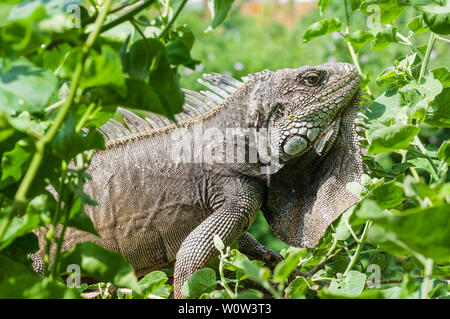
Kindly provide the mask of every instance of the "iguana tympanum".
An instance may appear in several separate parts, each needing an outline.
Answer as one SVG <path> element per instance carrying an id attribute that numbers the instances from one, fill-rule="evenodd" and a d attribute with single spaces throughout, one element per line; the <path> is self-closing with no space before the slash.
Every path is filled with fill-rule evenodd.
<path id="1" fill-rule="evenodd" d="M 151 114 L 145 119 L 121 108 L 125 126 L 111 120 L 100 128 L 108 141 L 105 150 L 99 151 L 93 156 L 88 171 L 92 179 L 85 184 L 84 191 L 98 202 L 99 206 L 86 206 L 86 211 L 101 237 L 71 228 L 67 229 L 62 250 L 71 249 L 77 242 L 92 241 L 108 249 L 121 253 L 134 268 L 138 277 L 159 268 L 174 264 L 174 296 L 181 299 L 181 287 L 195 271 L 205 266 L 218 253 L 212 241 L 217 233 L 227 246 L 237 240 L 240 250 L 254 258 L 261 258 L 267 261 L 279 261 L 280 256 L 257 242 L 247 231 L 260 209 L 277 237 L 289 245 L 300 247 L 312 247 L 316 245 L 328 226 L 345 210 L 356 203 L 358 199 L 346 189 L 347 182 L 359 182 L 362 174 L 362 164 L 359 141 L 355 131 L 355 120 L 359 107 L 360 92 L 359 88 L 360 78 L 355 67 L 345 63 L 329 63 L 317 66 L 303 66 L 296 69 L 284 69 L 273 72 L 267 70 L 244 77 L 242 82 L 220 74 L 207 74 L 200 82 L 210 90 L 198 92 L 185 90 L 185 112 L 177 115 L 177 125 L 162 116 Z M 238 147 L 239 134 L 230 140 L 229 128 L 258 131 L 258 141 L 266 140 L 273 155 L 253 146 L 250 134 L 242 139 L 245 144 L 245 161 L 237 161 L 234 154 Z M 173 146 L 184 147 L 177 158 Z M 43 236 L 40 236 L 41 247 L 45 247 Z M 43 248 L 37 255 L 43 257 Z M 272 165 L 275 169 L 263 169 Z M 256 149 L 257 155 L 249 154 Z"/>

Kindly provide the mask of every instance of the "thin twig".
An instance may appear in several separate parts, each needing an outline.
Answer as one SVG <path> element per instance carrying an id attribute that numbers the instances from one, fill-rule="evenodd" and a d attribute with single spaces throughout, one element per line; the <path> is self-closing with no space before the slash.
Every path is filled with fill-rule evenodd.
<path id="1" fill-rule="evenodd" d="M 111 29 L 120 24 L 128 20 L 133 17 L 141 11 L 149 6 L 155 2 L 157 0 L 147 0 L 149 1 L 145 1 L 141 4 L 133 8 L 128 11 L 123 15 L 112 21 L 102 26 L 101 30 L 100 31 L 101 33 Z"/>
<path id="2" fill-rule="evenodd" d="M 435 42 L 436 36 L 437 35 L 432 32 L 431 33 L 428 43 L 425 55 L 421 66 L 419 78 L 418 82 L 420 83 L 421 80 L 424 76 L 425 75 L 429 60 L 433 46 Z"/>
<path id="3" fill-rule="evenodd" d="M 333 260 L 333 258 L 345 251 L 345 248 L 350 249 L 357 245 L 357 242 L 353 241 L 344 248 L 342 248 L 338 250 L 333 254 L 329 257 L 318 264 L 309 271 L 306 275 L 309 277 L 313 276 L 315 273 L 321 269 L 327 264 Z"/>
<path id="4" fill-rule="evenodd" d="M 183 0 L 182 2 L 177 9 L 177 10 L 172 18 L 169 22 L 164 28 L 161 32 L 158 37 L 160 39 L 166 34 L 182 10 L 184 6 L 187 2 L 187 0 Z"/>

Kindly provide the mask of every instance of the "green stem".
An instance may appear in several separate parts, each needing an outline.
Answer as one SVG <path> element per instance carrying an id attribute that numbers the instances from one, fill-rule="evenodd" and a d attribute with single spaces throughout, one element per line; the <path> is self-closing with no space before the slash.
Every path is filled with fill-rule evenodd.
<path id="1" fill-rule="evenodd" d="M 266 280 L 264 281 L 263 281 L 261 285 L 276 299 L 281 299 L 282 297 L 280 293 L 272 287 L 272 285 Z"/>
<path id="2" fill-rule="evenodd" d="M 75 129 L 75 132 L 78 134 L 81 130 L 91 114 L 94 109 L 96 105 L 95 103 L 91 103 L 88 107 L 87 109 L 78 123 Z"/>
<path id="3" fill-rule="evenodd" d="M 45 256 L 44 255 L 45 270 L 50 274 L 50 253 L 52 241 L 56 230 L 56 226 L 60 218 L 60 214 L 62 207 L 63 209 L 63 204 L 62 200 L 64 197 L 65 184 L 65 180 L 67 172 L 67 163 L 63 160 L 61 167 L 61 171 L 60 184 L 58 188 L 58 198 L 56 210 L 52 220 L 52 223 L 50 228 L 47 232 L 45 237 L 46 241 Z"/>
<path id="4" fill-rule="evenodd" d="M 351 235 L 355 241 L 356 243 L 360 243 L 360 240 L 359 239 L 354 232 L 352 228 L 348 222 L 349 221 L 345 221 L 345 224 Z"/>
<path id="5" fill-rule="evenodd" d="M 18 202 L 13 202 L 13 204 L 8 208 L 5 219 L 3 221 L 0 225 L 0 238 L 1 240 L 4 234 L 5 234 L 6 230 L 11 222 L 12 219 L 15 214 L 16 210 L 20 205 L 20 203 Z"/>
<path id="6" fill-rule="evenodd" d="M 223 265 L 224 267 L 223 260 L 227 257 L 228 253 L 225 256 L 222 251 L 220 251 L 219 266 L 219 272 L 221 280 L 221 284 L 222 286 L 231 298 L 235 300 L 236 296 L 231 290 L 227 282 L 223 272 Z"/>
<path id="7" fill-rule="evenodd" d="M 409 148 L 409 151 L 414 154 L 416 155 L 424 158 L 427 159 L 431 166 L 438 179 L 440 175 L 438 170 L 436 166 L 431 157 L 427 154 L 427 150 L 426 149 L 423 145 L 418 136 L 414 136 L 414 141 L 417 146 L 420 150 L 422 152 L 419 152 L 412 148 Z"/>
<path id="8" fill-rule="evenodd" d="M 436 39 L 449 43 L 450 43 L 450 39 L 445 38 L 440 36 L 436 36 Z"/>
<path id="9" fill-rule="evenodd" d="M 350 54 L 353 62 L 357 69 L 360 76 L 364 75 L 362 71 L 362 69 L 359 63 L 359 60 L 354 48 L 350 41 L 346 39 L 345 41 L 347 45 Z M 350 33 L 349 25 L 350 19 L 350 17 L 348 11 L 347 0 L 344 0 L 345 11 L 346 17 L 346 22 L 345 35 L 351 34 Z M 371 96 L 373 95 L 369 87 L 369 86 L 366 85 L 365 89 L 366 89 L 367 93 Z"/>
<path id="10" fill-rule="evenodd" d="M 322 261 L 310 270 L 306 275 L 307 277 L 311 277 L 321 269 L 328 263 L 332 261 L 334 257 L 344 252 L 345 250 L 345 248 L 350 249 L 355 245 L 358 244 L 354 241 L 352 242 L 343 248 L 338 249 L 335 253 L 331 255 L 326 259 Z"/>
<path id="11" fill-rule="evenodd" d="M 428 257 L 425 261 L 424 266 L 424 277 L 422 286 L 421 299 L 427 299 L 429 298 L 428 294 L 430 290 L 431 286 L 431 278 L 433 266 L 433 260 L 429 258 Z"/>
<path id="12" fill-rule="evenodd" d="M 183 0 L 182 2 L 177 9 L 177 10 L 172 18 L 169 22 L 164 28 L 161 32 L 158 37 L 158 39 L 160 39 L 166 34 L 177 18 L 180 13 L 187 2 L 187 0 Z"/>
<path id="13" fill-rule="evenodd" d="M 67 222 L 69 217 L 70 209 L 73 203 L 74 195 L 75 194 L 71 194 L 70 198 L 66 204 L 65 202 L 64 210 L 63 208 L 65 214 L 64 215 L 63 226 L 59 237 L 57 238 L 56 243 L 55 255 L 49 271 L 50 275 L 50 276 L 54 277 L 58 268 L 58 265 L 59 259 L 61 255 L 61 250 L 64 239 L 65 232 L 67 228 Z"/>
<path id="14" fill-rule="evenodd" d="M 106 0 L 104 8 L 99 14 L 94 26 L 93 30 L 89 35 L 82 49 L 80 59 L 75 68 L 71 81 L 71 85 L 68 98 L 60 109 L 52 125 L 43 137 L 36 141 L 36 150 L 32 158 L 31 162 L 19 187 L 15 195 L 14 200 L 17 204 L 13 205 L 0 229 L 0 239 L 3 238 L 5 232 L 9 225 L 16 210 L 20 204 L 22 205 L 26 203 L 27 194 L 35 177 L 42 162 L 46 145 L 50 143 L 55 136 L 62 125 L 70 108 L 75 100 L 85 61 L 91 48 L 100 32 L 103 23 L 107 15 L 112 2 L 112 0 Z"/>
<path id="15" fill-rule="evenodd" d="M 414 51 L 421 60 L 425 59 L 424 58 L 420 51 L 410 42 L 408 38 L 404 37 L 401 33 L 397 32 L 396 36 L 404 42 L 397 42 L 400 44 L 407 46 Z"/>
<path id="16" fill-rule="evenodd" d="M 415 179 L 419 182 L 420 180 L 419 176 L 415 168 L 416 167 L 410 167 L 409 169 Z M 404 163 L 406 163 L 406 158 L 408 151 L 406 150 L 401 150 L 402 158 L 401 162 Z"/>
<path id="17" fill-rule="evenodd" d="M 157 0 L 147 0 L 149 1 L 145 1 L 141 4 L 131 9 L 126 13 L 118 18 L 102 26 L 101 30 L 100 28 L 100 33 L 101 33 L 113 28 L 118 25 L 128 20 L 137 14 L 141 11 L 155 2 Z"/>
<path id="18" fill-rule="evenodd" d="M 421 66 L 419 78 L 418 82 L 420 83 L 420 82 L 424 75 L 425 75 L 429 60 L 434 43 L 436 39 L 436 34 L 435 34 L 432 32 L 429 39 L 425 55 Z"/>
<path id="19" fill-rule="evenodd" d="M 345 271 L 343 274 L 344 276 L 348 274 L 348 272 L 352 269 L 356 262 L 359 257 L 363 243 L 367 234 L 367 232 L 371 225 L 371 221 L 366 221 L 364 229 L 360 239 L 357 241 L 358 243 L 356 250 L 350 261 L 350 262 Z"/>

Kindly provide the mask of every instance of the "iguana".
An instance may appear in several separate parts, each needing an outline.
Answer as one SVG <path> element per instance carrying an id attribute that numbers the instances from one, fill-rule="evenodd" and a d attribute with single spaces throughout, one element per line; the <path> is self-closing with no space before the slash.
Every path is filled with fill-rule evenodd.
<path id="1" fill-rule="evenodd" d="M 347 182 L 359 182 L 362 175 L 362 164 L 359 141 L 355 131 L 355 121 L 360 105 L 360 77 L 354 65 L 344 63 L 329 63 L 317 66 L 303 66 L 295 69 L 267 70 L 244 77 L 241 81 L 220 74 L 206 74 L 200 82 L 210 90 L 198 92 L 185 90 L 185 112 L 176 115 L 176 125 L 161 115 L 151 114 L 145 119 L 120 108 L 125 125 L 111 120 L 100 128 L 107 140 L 106 149 L 94 154 L 87 172 L 93 177 L 85 184 L 84 191 L 98 202 L 99 206 L 85 206 L 86 210 L 101 238 L 73 228 L 67 228 L 62 250 L 68 250 L 81 241 L 92 241 L 108 249 L 120 252 L 134 268 L 138 276 L 174 264 L 174 298 L 181 298 L 181 287 L 195 271 L 205 266 L 218 253 L 212 241 L 216 233 L 227 246 L 237 240 L 240 250 L 252 257 L 274 262 L 282 260 L 277 253 L 259 244 L 247 231 L 260 209 L 275 235 L 287 244 L 298 247 L 314 247 L 329 225 L 345 210 L 356 203 L 358 198 L 346 189 Z M 222 139 L 230 128 L 253 129 L 259 132 L 259 141 L 264 134 L 273 154 L 269 155 L 257 147 L 256 156 L 250 154 L 255 148 L 249 136 L 244 137 L 246 152 L 244 162 L 225 158 L 225 143 L 230 143 L 229 139 Z M 198 128 L 214 132 L 199 143 Z M 186 152 L 174 157 L 174 145 L 184 147 Z M 231 152 L 238 151 L 237 139 L 231 142 Z M 45 248 L 44 237 L 40 235 L 40 246 Z M 42 248 L 35 256 L 42 258 L 44 252 Z M 264 169 L 272 165 L 275 169 Z"/>

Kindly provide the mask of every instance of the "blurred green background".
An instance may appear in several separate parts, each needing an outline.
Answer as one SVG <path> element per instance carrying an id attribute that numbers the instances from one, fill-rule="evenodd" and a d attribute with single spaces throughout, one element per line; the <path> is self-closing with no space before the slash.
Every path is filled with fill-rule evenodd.
<path id="1" fill-rule="evenodd" d="M 178 25 L 185 24 L 191 27 L 196 39 L 193 49 L 193 58 L 201 61 L 194 70 L 184 67 L 180 68 L 180 80 L 183 87 L 195 90 L 203 88 L 197 81 L 202 73 L 216 72 L 239 78 L 248 74 L 266 69 L 273 70 L 284 68 L 295 68 L 302 65 L 314 65 L 329 62 L 352 62 L 345 41 L 336 33 L 317 38 L 306 44 L 302 44 L 302 36 L 309 25 L 321 19 L 335 17 L 345 21 L 345 9 L 339 1 L 332 2 L 320 18 L 316 2 L 296 1 L 271 1 L 236 1 L 223 24 L 216 29 L 205 33 L 210 17 L 209 11 L 203 1 L 189 2 L 177 21 Z M 380 51 L 373 51 L 369 44 L 361 49 L 359 60 L 364 73 L 370 78 L 369 86 L 375 97 L 385 90 L 377 85 L 375 79 L 382 71 L 409 52 L 410 48 L 395 43 Z M 279 251 L 287 246 L 276 238 L 260 213 L 249 230 L 262 244 Z M 435 46 L 430 59 L 430 69 L 436 66 L 449 64 L 448 45 L 440 41 Z M 418 14 L 413 10 L 406 9 L 395 23 L 400 33 L 407 37 L 408 32 L 407 23 Z M 422 137 L 448 139 L 448 130 L 440 130 L 424 125 Z M 366 18 L 361 12 L 355 12 L 349 20 L 354 29 L 367 29 Z M 417 34 L 410 39 L 414 45 L 426 45 L 428 39 L 426 34 Z M 376 158 L 387 168 L 393 165 L 392 155 L 385 153 Z"/>
<path id="2" fill-rule="evenodd" d="M 207 7 L 200 2 L 189 2 L 177 21 L 178 24 L 186 24 L 190 26 L 196 38 L 193 49 L 193 58 L 201 61 L 195 71 L 185 68 L 181 70 L 181 82 L 184 87 L 192 89 L 202 88 L 195 80 L 203 73 L 216 72 L 231 75 L 236 78 L 266 69 L 273 70 L 284 68 L 295 68 L 302 65 L 314 65 L 333 61 L 352 62 L 345 42 L 336 34 L 327 35 L 313 40 L 305 45 L 301 43 L 303 34 L 309 25 L 323 18 L 337 17 L 345 22 L 345 11 L 339 0 L 331 3 L 321 18 L 315 2 L 293 1 L 237 1 L 222 25 L 212 31 L 205 33 L 210 17 Z M 404 56 L 410 49 L 399 44 L 392 44 L 382 51 L 372 51 L 369 44 L 362 48 L 360 55 L 360 63 L 364 72 L 369 74 L 371 82 L 370 87 L 376 96 L 385 90 L 376 85 L 374 81 L 377 75 L 387 67 L 392 65 L 394 60 Z M 449 58 L 446 51 L 449 45 L 439 41 L 435 46 L 430 61 L 430 70 L 436 65 L 448 64 Z M 406 25 L 418 13 L 409 7 L 399 18 L 396 23 L 400 33 L 406 36 L 409 30 Z M 367 29 L 365 16 L 358 11 L 351 16 L 350 23 L 357 29 Z M 418 34 L 410 38 L 413 44 L 426 45 L 428 38 L 426 34 Z"/>

